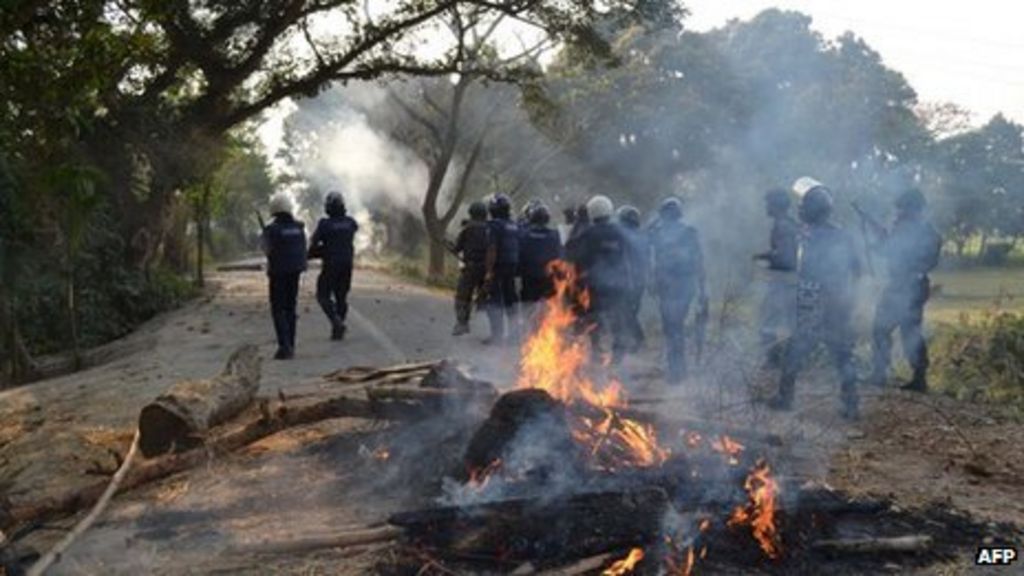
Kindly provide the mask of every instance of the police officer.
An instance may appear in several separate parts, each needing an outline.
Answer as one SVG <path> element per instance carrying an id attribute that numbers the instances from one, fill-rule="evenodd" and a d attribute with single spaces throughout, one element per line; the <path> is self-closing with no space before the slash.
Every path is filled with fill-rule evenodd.
<path id="1" fill-rule="evenodd" d="M 271 311 L 278 344 L 275 359 L 289 359 L 294 356 L 297 316 L 296 310 L 300 275 L 306 268 L 306 237 L 303 223 L 294 219 L 292 204 L 288 196 L 282 193 L 277 193 L 270 199 L 270 211 L 273 219 L 262 231 L 261 241 L 263 249 L 267 257 Z"/>
<path id="2" fill-rule="evenodd" d="M 896 199 L 897 219 L 890 233 L 880 230 L 881 249 L 887 264 L 887 282 L 882 292 L 873 325 L 873 367 L 872 382 L 882 387 L 887 380 L 891 355 L 891 336 L 895 328 L 899 328 L 904 353 L 913 371 L 912 381 L 902 387 L 908 390 L 922 392 L 927 390 L 926 374 L 929 362 L 927 348 L 922 329 L 924 306 L 930 295 L 930 280 L 928 274 L 938 263 L 941 247 L 941 237 L 924 215 L 926 204 L 924 197 L 918 189 L 909 189 Z"/>
<path id="3" fill-rule="evenodd" d="M 550 219 L 548 208 L 542 204 L 536 204 L 530 211 L 530 218 L 528 226 L 521 233 L 519 248 L 520 249 L 521 301 L 525 304 L 533 304 L 554 295 L 554 285 L 548 267 L 551 262 L 562 257 L 562 247 L 558 232 L 548 226 Z"/>
<path id="4" fill-rule="evenodd" d="M 619 362 L 626 353 L 625 303 L 628 286 L 628 241 L 621 229 L 613 220 L 614 208 L 610 198 L 597 194 L 588 201 L 586 207 L 591 223 L 579 233 L 571 259 L 578 269 L 582 283 L 589 292 L 590 300 L 587 321 L 591 326 L 592 350 L 595 355 L 599 355 L 602 349 L 601 344 L 603 333 L 610 333 L 612 345 L 612 362 Z"/>
<path id="5" fill-rule="evenodd" d="M 841 414 L 848 419 L 856 419 L 859 415 L 853 354 L 854 338 L 851 323 L 854 300 L 854 284 L 860 273 L 860 266 L 852 240 L 847 233 L 830 221 L 833 205 L 831 194 L 826 187 L 810 178 L 801 178 L 794 186 L 794 191 L 803 195 L 799 210 L 799 217 L 808 227 L 798 267 L 797 318 L 795 333 L 786 351 L 778 394 L 769 404 L 773 409 L 791 410 L 794 397 L 796 378 L 811 354 L 822 344 L 828 349 L 840 378 Z"/>
<path id="6" fill-rule="evenodd" d="M 488 208 L 482 201 L 475 201 L 469 205 L 469 220 L 465 222 L 456 240 L 453 250 L 461 260 L 461 267 L 455 297 L 456 324 L 452 333 L 456 337 L 470 332 L 469 322 L 474 298 L 481 303 L 485 297 L 484 290 L 485 278 L 487 274 L 487 256 L 491 243 L 491 231 L 487 222 Z"/>
<path id="7" fill-rule="evenodd" d="M 317 281 L 316 299 L 332 325 L 331 340 L 343 340 L 346 330 L 345 321 L 348 309 L 347 297 L 351 284 L 354 256 L 354 236 L 358 229 L 356 221 L 347 215 L 343 197 L 338 191 L 330 191 L 325 198 L 325 211 L 328 217 L 320 219 L 312 237 L 309 252 L 309 258 L 321 258 L 322 268 Z"/>
<path id="8" fill-rule="evenodd" d="M 591 225 L 591 219 L 588 210 L 587 205 L 583 204 L 576 207 L 567 238 L 564 243 L 567 259 L 574 260 L 579 243 L 579 239 L 584 231 Z"/>
<path id="9" fill-rule="evenodd" d="M 629 339 L 629 350 L 634 352 L 642 348 L 645 341 L 644 331 L 638 317 L 647 281 L 649 270 L 650 247 L 648 239 L 641 227 L 641 216 L 639 210 L 632 206 L 626 205 L 619 208 L 616 213 L 618 222 L 628 241 L 629 252 L 627 262 L 629 267 L 628 274 L 629 284 L 626 297 L 626 326 Z"/>
<path id="10" fill-rule="evenodd" d="M 766 354 L 766 367 L 777 367 L 781 364 L 784 339 L 792 334 L 795 317 L 795 275 L 797 268 L 800 226 L 790 214 L 791 198 L 787 190 L 777 188 L 767 191 L 764 198 L 766 213 L 773 223 L 770 235 L 769 250 L 755 255 L 753 260 L 764 262 L 767 270 L 763 279 L 763 296 L 759 311 L 761 347 Z"/>
<path id="11" fill-rule="evenodd" d="M 489 294 L 488 316 L 491 328 L 491 336 L 484 343 L 502 343 L 507 337 L 511 340 L 517 339 L 518 305 L 518 298 L 515 281 L 519 265 L 519 228 L 511 219 L 511 200 L 505 194 L 497 194 L 489 201 L 488 210 L 491 218 L 488 222 L 491 233 L 491 244 L 486 282 Z M 506 317 L 508 321 L 508 333 L 506 334 Z"/>
<path id="12" fill-rule="evenodd" d="M 658 299 L 663 332 L 666 341 L 667 383 L 678 384 L 687 375 L 687 364 L 685 354 L 685 321 L 694 298 L 697 298 L 702 307 L 706 306 L 706 288 L 703 253 L 697 230 L 683 222 L 682 202 L 671 196 L 659 206 L 659 216 L 650 230 L 650 239 L 654 260 L 654 288 Z"/>

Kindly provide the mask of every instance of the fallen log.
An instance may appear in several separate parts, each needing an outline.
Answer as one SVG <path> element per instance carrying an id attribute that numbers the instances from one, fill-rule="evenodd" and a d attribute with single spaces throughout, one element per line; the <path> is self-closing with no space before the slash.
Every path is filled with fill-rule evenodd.
<path id="1" fill-rule="evenodd" d="M 247 556 L 258 554 L 270 555 L 277 554 L 296 554 L 330 548 L 338 549 L 392 541 L 397 539 L 402 533 L 401 529 L 391 526 L 379 526 L 372 528 L 366 528 L 359 530 L 280 541 L 265 541 L 243 544 L 231 547 L 225 552 L 232 554 Z"/>
<path id="2" fill-rule="evenodd" d="M 907 536 L 836 539 L 820 540 L 813 542 L 811 546 L 813 550 L 830 553 L 872 554 L 885 553 L 918 553 L 926 551 L 931 548 L 933 541 L 932 537 L 928 535 L 905 535 Z"/>
<path id="3" fill-rule="evenodd" d="M 294 405 L 282 404 L 275 410 L 250 408 L 239 419 L 239 423 L 226 425 L 223 430 L 216 430 L 206 438 L 204 448 L 169 454 L 138 463 L 127 475 L 121 485 L 120 493 L 195 467 L 210 461 L 212 455 L 229 453 L 286 429 L 329 419 L 345 417 L 400 420 L 419 417 L 422 413 L 397 405 L 390 405 L 344 396 L 338 396 L 325 399 L 308 398 Z M 13 501 L 6 519 L 12 527 L 33 522 L 44 522 L 74 514 L 96 502 L 108 484 L 108 480 L 99 480 L 84 487 L 70 490 L 56 496 L 21 504 Z M 256 403 L 265 407 L 269 400 Z"/>
<path id="4" fill-rule="evenodd" d="M 396 514 L 387 521 L 404 529 L 407 536 L 415 545 L 432 550 L 440 556 L 462 556 L 497 557 L 508 563 L 545 560 L 555 561 L 590 556 L 607 551 L 644 545 L 657 540 L 661 527 L 661 521 L 668 506 L 668 498 L 663 490 L 647 488 L 630 492 L 580 494 L 563 500 L 509 500 L 457 507 L 448 507 Z"/>
<path id="5" fill-rule="evenodd" d="M 579 576 L 593 572 L 603 567 L 613 559 L 614 555 L 610 552 L 589 557 L 574 563 L 570 565 L 551 569 L 540 572 L 529 572 L 538 576 Z"/>
<path id="6" fill-rule="evenodd" d="M 418 388 L 388 385 L 384 386 L 367 386 L 366 391 L 367 397 L 372 400 L 381 401 L 393 400 L 402 401 L 430 402 L 451 401 L 474 402 L 485 402 L 493 400 L 496 396 L 495 392 L 478 389 L 460 389 Z"/>
<path id="7" fill-rule="evenodd" d="M 212 379 L 179 381 L 142 409 L 139 418 L 139 448 L 144 457 L 150 458 L 173 451 L 181 451 L 196 447 L 202 443 L 202 438 L 211 428 L 228 420 L 238 414 L 254 400 L 259 388 L 261 362 L 257 346 L 243 345 L 231 355 L 223 372 Z"/>

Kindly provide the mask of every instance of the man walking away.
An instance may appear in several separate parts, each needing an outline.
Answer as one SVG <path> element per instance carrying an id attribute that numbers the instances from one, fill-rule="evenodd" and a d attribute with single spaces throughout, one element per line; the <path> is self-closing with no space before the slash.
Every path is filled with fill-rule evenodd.
<path id="1" fill-rule="evenodd" d="M 351 285 L 354 257 L 354 237 L 358 229 L 356 221 L 347 215 L 343 197 L 338 191 L 330 191 L 325 198 L 325 211 L 328 217 L 320 219 L 311 240 L 309 251 L 309 258 L 321 258 L 322 268 L 317 281 L 316 299 L 332 325 L 331 340 L 343 340 L 346 330 L 345 322 L 348 309 L 347 298 Z"/>
<path id="2" fill-rule="evenodd" d="M 796 276 L 800 229 L 799 225 L 789 212 L 791 204 L 790 194 L 786 190 L 777 188 L 768 191 L 765 195 L 766 214 L 773 220 L 768 251 L 754 256 L 754 260 L 764 262 L 766 267 L 762 282 L 763 296 L 759 311 L 759 332 L 762 348 L 766 356 L 766 368 L 778 368 L 781 364 L 785 340 L 792 336 L 795 319 L 796 289 Z"/>
<path id="3" fill-rule="evenodd" d="M 300 275 L 306 270 L 306 237 L 303 223 L 294 219 L 292 204 L 288 196 L 282 193 L 277 193 L 270 199 L 270 209 L 273 220 L 263 230 L 261 238 L 262 247 L 267 257 L 271 312 L 278 343 L 275 359 L 293 359 L 295 346 L 297 315 L 296 310 Z"/>
<path id="4" fill-rule="evenodd" d="M 498 344 L 505 341 L 506 337 L 513 342 L 518 336 L 517 326 L 518 320 L 517 308 L 518 302 L 515 280 L 519 265 L 519 228 L 511 219 L 511 202 L 507 195 L 499 194 L 491 199 L 488 208 L 491 218 L 488 223 L 491 233 L 491 244 L 487 280 L 489 295 L 488 316 L 491 328 L 491 336 L 484 342 Z M 508 333 L 506 334 L 506 317 L 508 321 Z"/>
<path id="5" fill-rule="evenodd" d="M 925 305 L 930 295 L 930 280 L 928 274 L 937 266 L 941 250 L 941 237 L 924 215 L 926 200 L 918 189 L 909 189 L 896 200 L 897 218 L 890 233 L 879 228 L 881 248 L 887 264 L 887 282 L 882 292 L 873 325 L 873 366 L 872 383 L 883 387 L 887 381 L 891 356 L 892 331 L 899 327 L 904 355 L 913 370 L 912 380 L 902 389 L 920 392 L 927 391 L 926 375 L 929 363 L 922 325 Z"/>
<path id="6" fill-rule="evenodd" d="M 562 247 L 558 232 L 548 226 L 550 219 L 550 214 L 546 205 L 538 204 L 531 209 L 528 227 L 522 231 L 519 248 L 520 248 L 521 300 L 524 304 L 534 304 L 549 297 L 554 294 L 554 285 L 549 269 L 550 263 L 562 257 Z"/>
<path id="7" fill-rule="evenodd" d="M 456 324 L 452 332 L 453 336 L 459 336 L 471 332 L 469 323 L 473 301 L 482 302 L 486 296 L 484 290 L 487 271 L 487 256 L 491 243 L 491 233 L 487 220 L 487 207 L 483 202 L 475 201 L 469 207 L 469 219 L 462 228 L 455 242 L 454 253 L 461 258 L 461 267 L 455 297 Z"/>
<path id="8" fill-rule="evenodd" d="M 666 381 L 670 384 L 679 384 L 687 375 L 687 363 L 685 353 L 685 322 L 692 302 L 696 296 L 700 306 L 705 308 L 707 299 L 703 255 L 698 233 L 694 228 L 683 222 L 682 202 L 673 196 L 663 201 L 659 209 L 659 216 L 649 233 L 654 260 L 654 289 L 658 299 L 663 333 L 666 343 L 665 351 L 667 364 Z"/>
<path id="9" fill-rule="evenodd" d="M 625 301 L 628 284 L 627 275 L 628 241 L 620 228 L 613 220 L 614 208 L 612 202 L 606 196 L 596 195 L 587 202 L 587 211 L 592 223 L 578 234 L 571 261 L 577 266 L 583 286 L 589 291 L 590 303 L 587 320 L 591 328 L 592 350 L 596 357 L 601 353 L 601 340 L 603 335 L 608 334 L 611 340 L 612 362 L 617 363 L 624 357 L 626 350 Z"/>
<path id="10" fill-rule="evenodd" d="M 629 252 L 627 261 L 629 268 L 628 273 L 629 285 L 626 298 L 626 325 L 629 338 L 629 350 L 634 353 L 643 347 L 645 340 L 645 335 L 639 319 L 639 314 L 649 272 L 650 242 L 641 227 L 641 216 L 639 210 L 632 206 L 627 205 L 619 208 L 617 212 L 617 219 L 628 241 Z"/>
<path id="11" fill-rule="evenodd" d="M 809 227 L 798 267 L 797 318 L 796 331 L 786 351 L 778 394 L 769 404 L 773 409 L 790 410 L 793 404 L 796 378 L 813 352 L 822 344 L 826 347 L 838 372 L 840 383 L 841 413 L 844 418 L 852 420 L 859 417 L 855 370 L 853 362 L 854 337 L 851 322 L 854 303 L 854 284 L 860 274 L 860 267 L 852 240 L 846 232 L 830 221 L 833 205 L 831 194 L 821 183 L 802 177 L 793 188 L 799 194 L 805 190 L 799 211 L 800 219 Z"/>

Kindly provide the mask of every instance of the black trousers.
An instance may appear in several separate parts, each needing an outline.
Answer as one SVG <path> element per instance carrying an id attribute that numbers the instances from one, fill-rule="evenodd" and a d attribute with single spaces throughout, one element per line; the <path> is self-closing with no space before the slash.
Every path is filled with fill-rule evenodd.
<path id="1" fill-rule="evenodd" d="M 269 289 L 271 312 L 279 348 L 290 350 L 294 350 L 295 346 L 297 315 L 297 302 L 299 283 L 301 272 L 269 275 Z"/>
<path id="2" fill-rule="evenodd" d="M 321 308 L 333 325 L 343 325 L 346 319 L 348 310 L 347 297 L 351 287 L 352 271 L 352 262 L 330 263 L 325 261 L 317 281 L 316 298 Z"/>
<path id="3" fill-rule="evenodd" d="M 484 293 L 484 285 L 486 270 L 483 264 L 470 264 L 461 269 L 458 280 L 455 296 L 455 306 L 456 320 L 458 324 L 465 325 L 469 323 L 474 300 L 479 304 L 483 303 L 486 297 Z"/>
<path id="4" fill-rule="evenodd" d="M 661 318 L 663 335 L 665 339 L 665 352 L 667 368 L 666 379 L 670 382 L 678 382 L 687 375 L 686 344 L 686 329 L 685 324 L 690 308 L 695 296 L 695 290 L 690 287 L 664 287 L 659 289 L 659 310 Z"/>
<path id="5" fill-rule="evenodd" d="M 551 276 L 522 276 L 521 301 L 525 303 L 533 303 L 544 300 L 552 296 L 555 292 L 554 283 Z"/>
<path id="6" fill-rule="evenodd" d="M 488 288 L 488 318 L 490 323 L 492 340 L 500 341 L 506 337 L 506 330 L 505 319 L 508 318 L 508 338 L 514 338 L 518 337 L 518 297 L 516 289 L 516 272 L 514 267 L 504 267 L 498 266 L 495 271 L 494 276 Z"/>
<path id="7" fill-rule="evenodd" d="M 598 362 L 603 362 L 604 346 L 603 341 L 610 341 L 612 362 L 617 364 L 623 359 L 628 349 L 629 336 L 628 319 L 628 303 L 625 291 L 621 290 L 595 288 L 591 287 L 591 306 L 586 315 L 588 326 L 590 331 L 593 359 Z"/>
<path id="8" fill-rule="evenodd" d="M 887 379 L 891 360 L 892 334 L 895 329 L 899 328 L 904 354 L 913 371 L 914 382 L 924 384 L 929 363 L 927 348 L 923 333 L 923 321 L 924 307 L 929 296 L 930 288 L 930 280 L 926 277 L 891 282 L 884 288 L 877 308 L 872 330 L 873 350 L 873 371 L 872 378 L 879 384 Z"/>

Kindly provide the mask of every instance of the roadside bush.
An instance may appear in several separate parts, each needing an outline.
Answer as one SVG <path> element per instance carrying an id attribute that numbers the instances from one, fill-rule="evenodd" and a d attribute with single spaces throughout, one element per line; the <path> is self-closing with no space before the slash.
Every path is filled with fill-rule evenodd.
<path id="1" fill-rule="evenodd" d="M 932 367 L 934 384 L 938 390 L 961 399 L 997 403 L 1005 407 L 1015 415 L 1024 415 L 1024 315 L 1005 312 L 991 312 L 973 321 L 965 315 L 957 324 L 940 326 L 932 348 L 934 361 Z"/>

